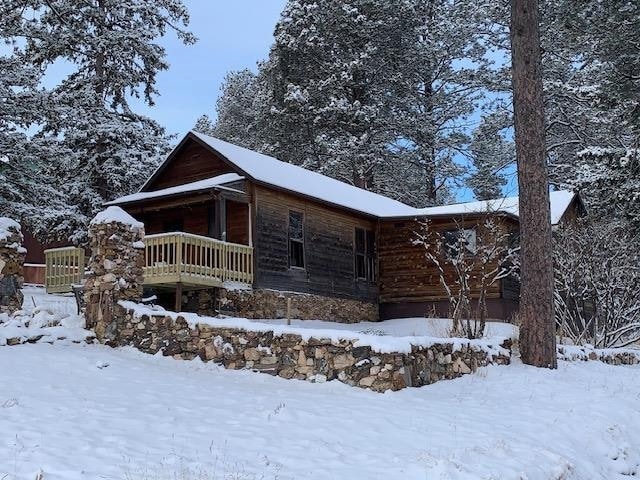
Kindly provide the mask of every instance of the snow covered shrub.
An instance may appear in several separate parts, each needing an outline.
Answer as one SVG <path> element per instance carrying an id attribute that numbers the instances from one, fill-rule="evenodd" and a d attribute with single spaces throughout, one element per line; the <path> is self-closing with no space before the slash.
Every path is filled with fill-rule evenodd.
<path id="1" fill-rule="evenodd" d="M 640 239 L 627 222 L 605 220 L 594 222 L 583 220 L 556 230 L 554 242 L 555 286 L 555 318 L 561 337 L 567 337 L 576 345 L 590 344 L 597 348 L 619 347 L 629 345 L 640 340 Z"/>
<path id="2" fill-rule="evenodd" d="M 508 277 L 517 277 L 519 262 L 518 252 L 519 248 L 514 241 L 515 236 L 502 219 L 490 211 L 470 223 L 464 219 L 456 220 L 454 230 L 436 229 L 428 219 L 421 223 L 421 231 L 416 233 L 414 243 L 424 246 L 426 260 L 433 265 L 438 273 L 440 283 L 449 302 L 449 315 L 453 322 L 451 333 L 454 336 L 463 336 L 470 339 L 483 337 L 488 314 L 487 307 L 487 298 L 490 287 Z"/>

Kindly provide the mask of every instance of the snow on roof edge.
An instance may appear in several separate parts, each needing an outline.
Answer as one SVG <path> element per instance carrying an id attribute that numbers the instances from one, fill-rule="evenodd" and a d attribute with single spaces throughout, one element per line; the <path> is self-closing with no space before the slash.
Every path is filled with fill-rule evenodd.
<path id="1" fill-rule="evenodd" d="M 118 205 L 151 199 L 160 198 L 208 189 L 218 187 L 224 188 L 223 185 L 229 183 L 245 179 L 236 173 L 225 173 L 214 177 L 158 190 L 146 192 L 140 192 L 120 197 L 112 201 L 107 202 L 103 205 L 107 206 Z M 229 190 L 239 191 L 240 190 L 230 189 Z"/>
<path id="2" fill-rule="evenodd" d="M 384 219 L 428 217 L 468 215 L 490 213 L 499 213 L 509 215 L 519 219 L 519 196 L 514 196 L 482 201 L 461 202 L 453 204 L 436 206 L 417 209 L 412 213 L 406 215 L 381 217 Z M 550 192 L 551 225 L 557 225 L 558 224 L 575 198 L 579 198 L 578 193 L 568 190 L 560 190 Z"/>
<path id="3" fill-rule="evenodd" d="M 278 159 L 195 131 L 189 132 L 223 157 L 255 182 L 265 184 L 278 189 L 309 197 L 322 202 L 331 204 L 337 207 L 355 211 L 368 216 L 381 217 L 386 214 L 407 212 L 415 208 L 391 198 L 369 191 L 302 167 L 282 161 Z"/>
<path id="4" fill-rule="evenodd" d="M 485 201 L 474 201 L 419 209 L 376 193 L 368 191 L 322 174 L 288 163 L 258 152 L 191 130 L 183 138 L 180 143 L 148 179 L 138 193 L 105 203 L 106 206 L 127 202 L 122 199 L 150 192 L 141 192 L 166 164 L 174 153 L 189 136 L 193 136 L 223 157 L 249 179 L 259 183 L 307 197 L 345 209 L 381 219 L 447 216 L 493 212 L 507 214 L 517 218 L 519 214 L 518 207 L 519 197 L 507 197 Z M 579 194 L 568 190 L 550 191 L 551 225 L 558 224 L 568 207 Z M 304 175 L 308 185 L 300 185 L 306 182 L 291 181 L 290 175 L 297 178 L 297 174 Z M 334 187 L 338 192 L 327 198 L 326 191 L 332 189 L 327 187 Z M 273 172 L 278 168 L 268 168 L 279 166 L 283 172 Z M 352 202 L 348 201 L 349 194 L 353 195 Z"/>

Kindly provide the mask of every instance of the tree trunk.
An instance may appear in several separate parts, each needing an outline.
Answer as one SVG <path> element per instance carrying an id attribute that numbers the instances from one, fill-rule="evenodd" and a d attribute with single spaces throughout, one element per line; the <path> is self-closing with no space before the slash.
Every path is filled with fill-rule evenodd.
<path id="1" fill-rule="evenodd" d="M 544 114 L 538 12 L 538 0 L 512 0 L 511 23 L 512 75 L 514 100 L 514 119 L 519 192 L 520 199 L 519 206 L 521 249 L 521 294 L 519 311 L 520 325 L 520 350 L 523 363 L 540 367 L 557 368 L 553 297 L 553 269 L 549 195 L 544 132 Z"/>

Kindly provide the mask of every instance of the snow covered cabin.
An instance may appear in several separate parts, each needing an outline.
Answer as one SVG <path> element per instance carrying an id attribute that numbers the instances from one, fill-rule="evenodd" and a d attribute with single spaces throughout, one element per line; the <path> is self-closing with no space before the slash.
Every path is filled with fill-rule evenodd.
<path id="1" fill-rule="evenodd" d="M 402 203 L 256 152 L 193 131 L 188 133 L 138 192 L 107 203 L 119 206 L 145 224 L 145 283 L 167 296 L 176 295 L 178 305 L 200 310 L 208 297 L 243 315 L 268 317 L 284 315 L 283 298 L 289 296 L 297 298 L 294 316 L 301 318 L 320 318 L 341 321 L 373 320 L 404 316 L 423 316 L 428 313 L 446 315 L 448 301 L 437 276 L 424 257 L 424 247 L 414 244 L 414 234 L 422 219 L 429 218 L 436 229 L 445 230 L 461 224 L 473 228 L 488 208 L 516 231 L 518 215 L 517 198 L 417 209 Z M 490 318 L 509 319 L 517 307 L 517 286 L 502 280 L 489 291 L 489 314 Z M 558 223 L 583 209 L 579 196 L 571 192 L 552 192 L 552 222 Z"/>

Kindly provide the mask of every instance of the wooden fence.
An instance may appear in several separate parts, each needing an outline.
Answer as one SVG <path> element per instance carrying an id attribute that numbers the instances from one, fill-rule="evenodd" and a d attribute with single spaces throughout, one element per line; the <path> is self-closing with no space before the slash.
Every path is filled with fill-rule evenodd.
<path id="1" fill-rule="evenodd" d="M 83 249 L 74 247 L 64 247 L 45 250 L 45 285 L 47 293 L 64 293 L 72 291 L 72 285 L 81 283 L 84 274 L 85 262 L 85 253 Z"/>

